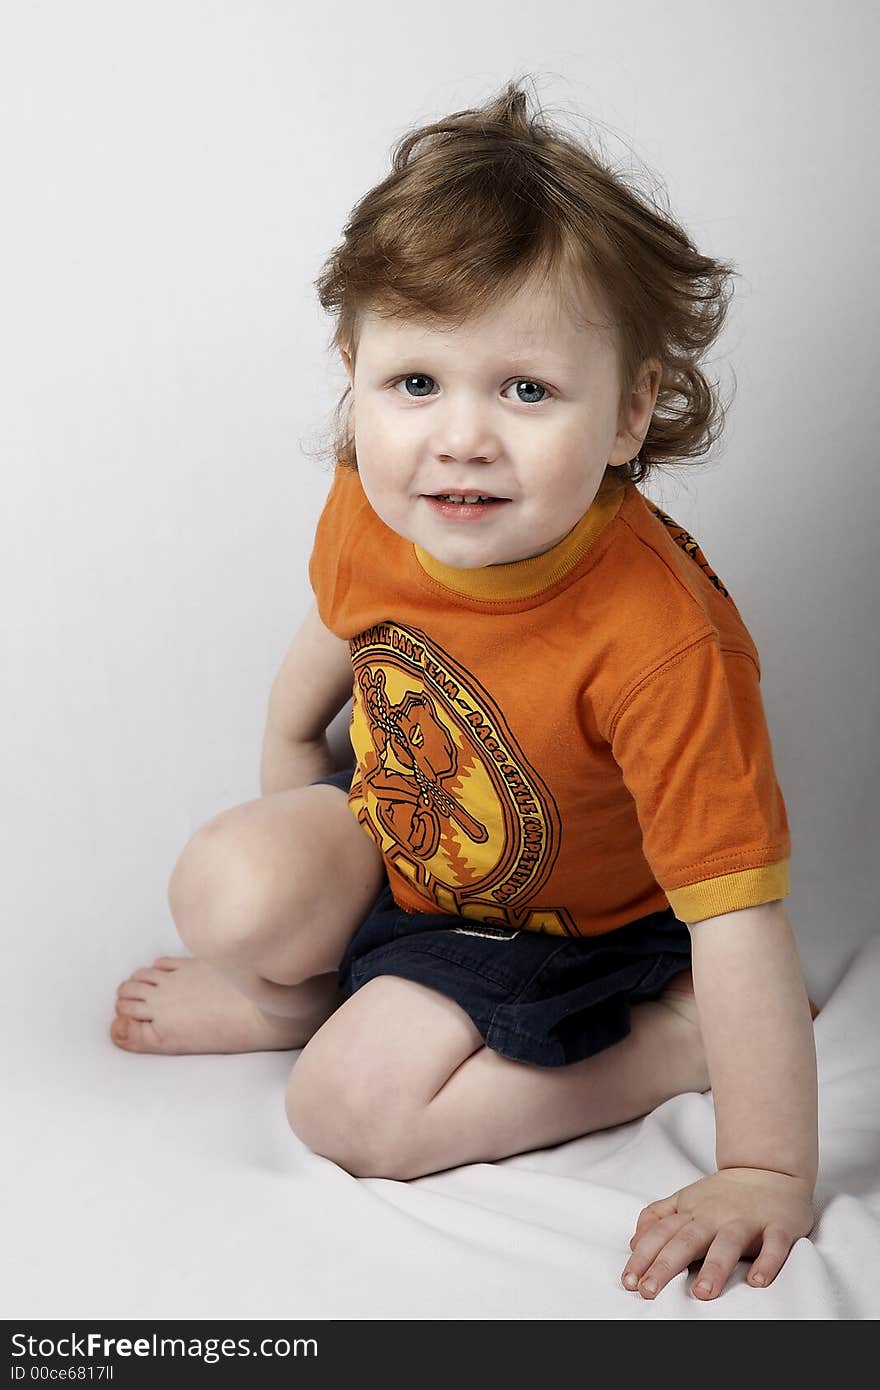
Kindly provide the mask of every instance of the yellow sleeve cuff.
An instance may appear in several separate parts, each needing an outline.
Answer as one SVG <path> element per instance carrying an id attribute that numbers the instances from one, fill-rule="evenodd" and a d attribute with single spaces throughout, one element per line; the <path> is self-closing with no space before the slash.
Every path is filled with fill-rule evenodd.
<path id="1" fill-rule="evenodd" d="M 786 897 L 791 891 L 789 870 L 790 860 L 786 859 L 778 863 L 719 876 L 678 888 L 664 890 L 677 919 L 690 924 L 729 912 L 760 905 Z"/>

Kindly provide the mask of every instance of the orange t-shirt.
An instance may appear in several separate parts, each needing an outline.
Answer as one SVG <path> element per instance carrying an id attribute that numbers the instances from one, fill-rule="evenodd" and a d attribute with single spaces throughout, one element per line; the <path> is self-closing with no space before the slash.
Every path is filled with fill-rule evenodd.
<path id="1" fill-rule="evenodd" d="M 759 654 L 733 600 L 688 532 L 610 468 L 591 506 L 570 533 L 545 554 L 516 562 L 467 570 L 449 567 L 387 527 L 370 506 L 356 471 L 338 463 L 316 534 L 308 572 L 322 621 L 350 645 L 354 680 L 350 735 L 356 759 L 348 807 L 382 851 L 394 900 L 405 911 L 454 914 L 479 921 L 570 936 L 593 936 L 670 906 L 687 923 L 781 898 L 789 893 L 790 835 L 760 692 Z"/>

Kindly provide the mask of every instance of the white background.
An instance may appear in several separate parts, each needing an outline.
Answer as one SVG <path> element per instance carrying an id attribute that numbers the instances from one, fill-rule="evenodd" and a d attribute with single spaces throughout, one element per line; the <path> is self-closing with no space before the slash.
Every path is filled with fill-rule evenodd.
<path id="1" fill-rule="evenodd" d="M 310 600 L 306 562 L 330 475 L 315 455 L 345 380 L 312 286 L 356 199 L 387 172 L 391 143 L 411 126 L 484 100 L 512 76 L 533 75 L 546 106 L 601 137 L 613 162 L 662 194 L 705 252 L 734 261 L 743 275 L 709 372 L 737 391 L 721 449 L 704 465 L 646 490 L 693 534 L 734 597 L 761 653 L 764 700 L 793 837 L 792 892 L 787 904 L 813 997 L 823 1000 L 878 923 L 878 397 L 877 9 L 867 3 L 584 3 L 331 4 L 307 7 L 278 0 L 7 1 L 0 10 L 0 403 L 3 807 L 0 892 L 5 944 L 2 1020 L 11 1084 L 32 1121 L 60 1144 L 77 1125 L 105 1147 L 118 1088 L 150 1083 L 156 1096 L 197 1076 L 183 1067 L 252 1065 L 255 1059 L 137 1059 L 115 1050 L 107 1035 L 117 982 L 161 952 L 182 953 L 165 900 L 168 875 L 189 834 L 213 813 L 259 795 L 259 753 L 269 685 Z M 115 1273 L 85 1253 L 85 1306 L 97 1311 Z M 65 1315 L 63 1296 L 40 1298 L 25 1279 L 22 1308 Z M 273 1054 L 271 1085 L 281 1087 L 290 1059 Z M 281 1104 L 269 1086 L 255 1106 Z"/>

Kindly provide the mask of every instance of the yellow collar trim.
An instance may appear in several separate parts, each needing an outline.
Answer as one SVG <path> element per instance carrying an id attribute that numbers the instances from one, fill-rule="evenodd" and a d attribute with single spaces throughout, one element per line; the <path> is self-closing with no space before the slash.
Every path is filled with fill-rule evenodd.
<path id="1" fill-rule="evenodd" d="M 420 566 L 430 577 L 451 590 L 479 599 L 502 601 L 531 597 L 551 587 L 573 570 L 620 509 L 626 492 L 626 486 L 620 486 L 613 470 L 608 470 L 590 507 L 571 531 L 553 547 L 540 555 L 509 563 L 466 569 L 447 566 L 413 542 L 413 550 Z"/>

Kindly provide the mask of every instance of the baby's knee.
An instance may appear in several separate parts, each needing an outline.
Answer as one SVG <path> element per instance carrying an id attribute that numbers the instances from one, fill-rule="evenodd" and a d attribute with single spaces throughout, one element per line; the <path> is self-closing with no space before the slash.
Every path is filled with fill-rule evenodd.
<path id="1" fill-rule="evenodd" d="M 282 914 L 288 925 L 295 919 L 299 900 L 305 908 L 308 868 L 298 863 L 295 844 L 289 846 L 283 859 L 266 823 L 244 806 L 220 814 L 198 829 L 186 844 L 173 869 L 168 884 L 168 902 L 180 938 L 196 955 L 233 961 L 276 933 Z"/>
<path id="2" fill-rule="evenodd" d="M 317 1058 L 317 1049 L 307 1058 L 313 1039 L 302 1052 L 290 1076 L 285 1096 L 286 1113 L 292 1132 L 313 1152 L 330 1160 L 354 1176 L 404 1179 L 408 1177 L 406 1149 L 402 1136 L 396 1134 L 387 1114 L 383 1114 L 377 1098 L 355 1073 L 346 1071 L 340 1062 L 328 1057 Z"/>

